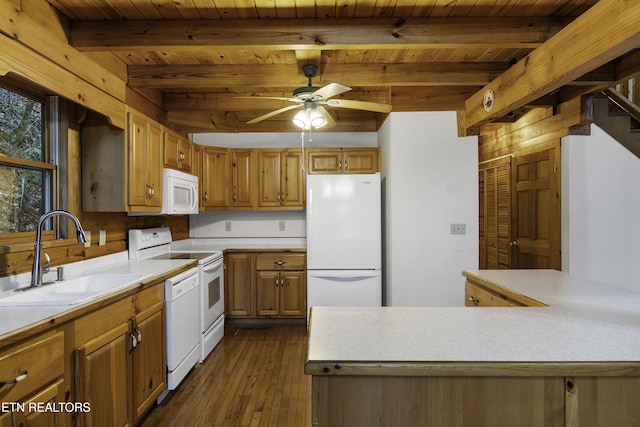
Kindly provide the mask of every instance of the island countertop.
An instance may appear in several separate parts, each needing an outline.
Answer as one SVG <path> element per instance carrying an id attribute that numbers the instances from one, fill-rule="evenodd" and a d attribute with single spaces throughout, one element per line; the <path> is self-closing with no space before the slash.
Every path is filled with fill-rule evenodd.
<path id="1" fill-rule="evenodd" d="M 308 353 L 304 372 L 315 375 L 366 374 L 387 369 L 392 374 L 411 375 L 484 374 L 507 375 L 548 374 L 571 371 L 603 373 L 603 365 L 615 364 L 619 374 L 621 369 L 640 373 L 640 293 L 580 278 L 553 270 L 476 270 L 463 272 L 464 276 L 474 281 L 509 290 L 544 303 L 546 307 L 473 308 L 463 307 L 314 307 L 311 314 Z"/>

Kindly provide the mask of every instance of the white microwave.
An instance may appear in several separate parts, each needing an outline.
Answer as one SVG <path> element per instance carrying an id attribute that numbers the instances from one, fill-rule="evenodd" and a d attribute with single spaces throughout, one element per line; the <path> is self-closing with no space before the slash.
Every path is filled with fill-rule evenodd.
<path id="1" fill-rule="evenodd" d="M 174 215 L 189 214 L 195 214 L 199 213 L 198 177 L 173 169 L 163 168 L 163 185 L 162 214 Z"/>

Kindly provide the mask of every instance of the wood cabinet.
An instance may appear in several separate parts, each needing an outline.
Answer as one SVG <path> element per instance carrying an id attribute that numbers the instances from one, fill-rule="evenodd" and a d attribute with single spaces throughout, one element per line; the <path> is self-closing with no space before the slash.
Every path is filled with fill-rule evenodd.
<path id="1" fill-rule="evenodd" d="M 166 381 L 166 350 L 165 345 L 163 284 L 159 283 L 131 297 L 123 299 L 74 320 L 75 376 L 76 380 L 75 401 L 88 402 L 91 406 L 91 411 L 77 414 L 80 426 L 131 426 L 149 409 L 165 387 Z"/>
<path id="2" fill-rule="evenodd" d="M 483 284 L 467 280 L 465 286 L 465 305 L 469 307 L 543 307 L 547 305 L 505 288 L 501 288 L 487 284 Z"/>
<path id="3" fill-rule="evenodd" d="M 256 259 L 256 277 L 257 297 L 256 314 L 260 316 L 283 317 L 306 317 L 306 287 L 305 254 L 298 254 L 276 253 L 274 254 L 257 254 Z"/>
<path id="4" fill-rule="evenodd" d="M 296 149 L 288 150 L 272 149 L 258 150 L 258 204 L 258 208 L 297 209 L 303 209 L 305 205 L 305 182 L 302 167 L 302 151 Z"/>
<path id="5" fill-rule="evenodd" d="M 231 159 L 232 165 L 231 169 L 232 177 L 232 205 L 234 209 L 251 209 L 255 208 L 256 196 L 255 198 L 257 184 L 256 179 L 257 175 L 256 170 L 256 157 L 253 149 L 231 149 Z"/>
<path id="6" fill-rule="evenodd" d="M 162 165 L 163 127 L 131 109 L 128 113 L 128 142 L 129 158 L 128 203 L 131 212 L 159 211 L 162 206 Z"/>
<path id="7" fill-rule="evenodd" d="M 230 253 L 224 255 L 225 271 L 225 310 L 227 318 L 233 318 L 252 317 L 255 311 L 252 304 L 253 274 L 253 254 L 245 253 Z"/>
<path id="8" fill-rule="evenodd" d="M 233 252 L 225 254 L 225 307 L 227 319 L 232 322 L 237 319 L 261 322 L 267 322 L 271 319 L 306 319 L 306 255 L 302 253 L 280 252 L 269 251 L 267 252 Z"/>
<path id="9" fill-rule="evenodd" d="M 83 211 L 92 212 L 160 212 L 162 205 L 162 187 L 163 147 L 164 132 L 163 127 L 136 111 L 127 109 L 127 128 L 123 130 L 112 126 L 100 115 L 89 112 L 82 126 L 81 148 L 82 156 L 82 197 Z"/>
<path id="10" fill-rule="evenodd" d="M 165 133 L 163 148 L 163 160 L 164 166 L 171 168 L 180 170 L 188 173 L 192 173 L 192 143 L 187 139 L 167 130 Z"/>
<path id="11" fill-rule="evenodd" d="M 70 424 L 71 413 L 67 411 L 44 410 L 42 405 L 48 404 L 53 405 L 65 401 L 64 374 L 64 331 L 53 330 L 29 339 L 0 352 L 0 381 L 5 382 L 0 388 L 0 401 L 21 405 L 21 407 L 15 406 L 7 412 L 0 414 L 0 426 L 4 427 L 15 426 L 65 426 Z"/>
<path id="12" fill-rule="evenodd" d="M 306 150 L 307 162 L 307 174 L 357 174 L 374 173 L 380 171 L 379 160 L 379 148 L 312 148 Z"/>
<path id="13" fill-rule="evenodd" d="M 201 181 L 202 187 L 202 205 L 206 210 L 213 209 L 227 209 L 231 207 L 230 198 L 230 154 L 229 149 L 216 147 L 204 147 L 202 151 L 202 177 Z"/>

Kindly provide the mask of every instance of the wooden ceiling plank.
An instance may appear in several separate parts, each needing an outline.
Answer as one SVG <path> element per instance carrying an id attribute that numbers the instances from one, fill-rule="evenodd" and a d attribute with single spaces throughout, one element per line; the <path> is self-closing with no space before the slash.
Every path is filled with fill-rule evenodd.
<path id="1" fill-rule="evenodd" d="M 640 46 L 640 2 L 628 0 L 602 0 L 595 5 L 553 37 L 472 96 L 465 102 L 465 112 L 466 128 L 470 134 L 475 133 L 480 126 L 536 99 L 560 87 Z M 495 94 L 493 108 L 488 112 L 482 107 L 484 94 L 490 88 Z"/>
<path id="2" fill-rule="evenodd" d="M 559 19 L 546 17 L 466 18 L 417 18 L 399 19 L 395 18 L 323 19 L 268 19 L 180 20 L 165 20 L 71 21 L 70 43 L 81 51 L 104 50 L 140 50 L 191 49 L 204 46 L 217 47 L 280 49 L 313 49 L 370 48 L 450 48 L 474 46 L 528 48 L 534 48 L 542 44 L 564 26 Z"/>

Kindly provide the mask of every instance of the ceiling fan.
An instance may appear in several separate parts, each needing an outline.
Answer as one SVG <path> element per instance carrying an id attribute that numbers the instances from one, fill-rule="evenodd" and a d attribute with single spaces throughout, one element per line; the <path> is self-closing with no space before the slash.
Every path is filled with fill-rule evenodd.
<path id="1" fill-rule="evenodd" d="M 330 83 L 322 87 L 316 87 L 312 85 L 312 78 L 316 75 L 318 68 L 315 64 L 307 64 L 302 67 L 303 74 L 308 78 L 308 85 L 295 89 L 292 97 L 242 96 L 236 98 L 264 99 L 289 101 L 295 104 L 272 111 L 248 121 L 247 124 L 253 124 L 290 110 L 301 109 L 293 119 L 294 124 L 304 129 L 316 129 L 325 125 L 335 126 L 335 121 L 324 106 L 362 110 L 384 113 L 389 113 L 393 107 L 389 104 L 354 100 L 330 99 L 340 94 L 352 90 L 352 88 L 338 83 Z"/>

